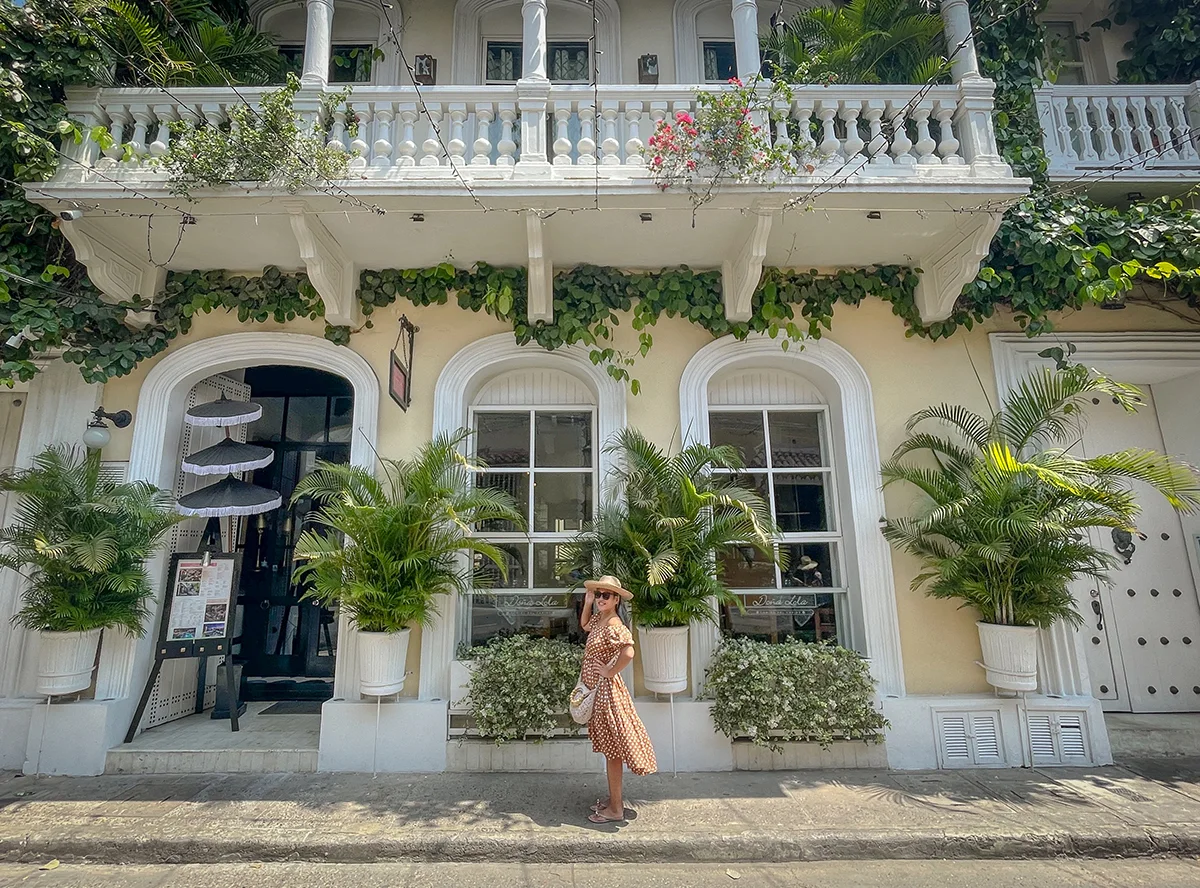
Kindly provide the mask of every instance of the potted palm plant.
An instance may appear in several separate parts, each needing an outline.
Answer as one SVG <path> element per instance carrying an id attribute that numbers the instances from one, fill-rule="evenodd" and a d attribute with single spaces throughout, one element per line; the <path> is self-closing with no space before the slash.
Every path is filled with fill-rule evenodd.
<path id="1" fill-rule="evenodd" d="M 74 448 L 56 445 L 35 456 L 29 468 L 0 473 L 0 491 L 19 495 L 13 522 L 0 530 L 0 564 L 23 575 L 29 581 L 14 622 L 40 634 L 37 692 L 48 695 L 71 694 L 90 686 L 101 631 L 117 627 L 132 636 L 141 636 L 153 592 L 144 564 L 180 517 L 174 510 L 170 495 L 145 482 L 119 483 L 103 475 L 98 449 L 82 455 Z"/>
<path id="2" fill-rule="evenodd" d="M 508 567 L 501 552 L 494 546 L 471 535 L 479 522 L 502 520 L 522 527 L 524 519 L 510 495 L 494 489 L 474 486 L 474 477 L 483 467 L 467 460 L 459 448 L 470 432 L 464 430 L 434 438 L 411 460 L 381 459 L 381 479 L 361 467 L 322 462 L 296 486 L 292 502 L 310 496 L 320 507 L 308 517 L 314 526 L 304 531 L 297 541 L 298 581 L 309 585 L 303 596 L 327 606 L 337 603 L 357 626 L 361 694 L 384 697 L 402 691 L 411 625 L 429 626 L 437 611 L 437 598 L 454 591 L 467 593 L 474 584 L 469 560 L 460 556 L 475 553 L 492 561 L 504 576 Z"/>
<path id="3" fill-rule="evenodd" d="M 713 602 L 728 603 L 737 601 L 722 584 L 722 560 L 717 556 L 750 546 L 773 559 L 775 526 L 768 504 L 757 492 L 742 485 L 734 473 L 744 467 L 735 447 L 692 444 L 670 458 L 636 430 L 624 429 L 607 448 L 618 455 L 618 465 L 607 480 L 607 502 L 594 523 L 567 548 L 564 559 L 575 577 L 612 574 L 621 578 L 632 593 L 632 617 L 638 629 L 645 688 L 651 692 L 676 693 L 687 688 L 688 628 L 693 621 L 717 621 Z"/>
<path id="4" fill-rule="evenodd" d="M 925 567 L 911 585 L 935 598 L 956 599 L 980 613 L 978 625 L 987 680 L 995 687 L 1018 691 L 1033 691 L 1037 685 L 1037 631 L 1060 620 L 1081 623 L 1069 586 L 1078 576 L 1104 581 L 1116 561 L 1089 538 L 1091 528 L 1133 529 L 1140 510 L 1130 482 L 1139 481 L 1159 492 L 1179 512 L 1200 507 L 1200 479 L 1195 470 L 1162 454 L 1136 448 L 1084 459 L 1068 451 L 1080 436 L 1086 402 L 1098 393 L 1111 398 L 1132 413 L 1140 402 L 1138 390 L 1074 365 L 1061 369 L 1042 368 L 1013 390 L 990 420 L 961 406 L 941 405 L 921 410 L 908 420 L 908 437 L 881 468 L 885 486 L 900 482 L 919 488 L 926 504 L 920 515 L 885 520 L 883 534 L 894 546 L 918 557 Z M 950 428 L 947 436 L 917 429 L 934 420 Z"/>

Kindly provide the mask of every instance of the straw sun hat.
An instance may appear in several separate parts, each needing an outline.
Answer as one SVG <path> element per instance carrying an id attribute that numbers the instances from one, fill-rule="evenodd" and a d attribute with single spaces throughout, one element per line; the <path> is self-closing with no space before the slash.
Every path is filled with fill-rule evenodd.
<path id="1" fill-rule="evenodd" d="M 622 600 L 627 601 L 631 600 L 633 596 L 631 592 L 622 587 L 621 582 L 618 578 L 610 575 L 606 575 L 596 580 L 588 580 L 584 582 L 584 586 L 588 591 L 607 590 L 616 593 Z"/>

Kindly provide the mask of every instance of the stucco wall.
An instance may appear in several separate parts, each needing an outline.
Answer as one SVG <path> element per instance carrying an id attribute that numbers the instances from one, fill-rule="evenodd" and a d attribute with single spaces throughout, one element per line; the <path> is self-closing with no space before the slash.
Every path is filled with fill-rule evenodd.
<path id="1" fill-rule="evenodd" d="M 872 383 L 880 454 L 886 457 L 903 438 L 907 416 L 930 403 L 946 401 L 985 411 L 996 396 L 987 332 L 1018 329 L 1010 318 L 1002 317 L 983 327 L 938 343 L 904 337 L 902 326 L 883 302 L 868 301 L 856 309 L 839 309 L 830 338 L 847 349 L 864 367 Z M 907 689 L 910 694 L 983 692 L 988 690 L 974 661 L 980 657 L 973 615 L 947 602 L 933 601 L 908 589 L 918 565 L 908 557 L 892 555 Z M 460 347 L 505 328 L 489 317 L 449 306 L 405 307 L 406 313 L 421 329 L 416 341 L 412 408 L 405 414 L 383 392 L 378 441 L 380 452 L 391 457 L 410 454 L 430 437 L 433 418 L 433 387 L 439 373 Z M 635 371 L 642 384 L 641 395 L 628 397 L 628 421 L 663 446 L 676 447 L 680 439 L 679 384 L 686 362 L 709 340 L 708 334 L 691 324 L 663 319 L 654 329 L 655 347 Z M 1131 308 L 1116 313 L 1094 310 L 1074 313 L 1060 320 L 1062 342 L 1074 331 L 1189 329 L 1168 315 L 1147 309 Z M 381 380 L 385 382 L 389 351 L 394 341 L 399 307 L 378 313 L 374 329 L 355 334 L 350 347 L 365 357 Z M 321 334 L 319 323 L 241 325 L 229 314 L 200 317 L 190 334 L 176 345 L 251 327 Z M 137 418 L 139 384 L 156 360 L 150 360 L 129 376 L 106 384 L 103 401 L 107 410 L 131 409 Z M 104 457 L 116 460 L 128 458 L 130 430 L 116 431 Z M 888 514 L 902 513 L 912 501 L 912 495 L 899 489 L 886 492 Z M 633 346 L 633 331 L 625 323 L 618 328 L 618 345 Z M 418 669 L 419 636 L 414 633 L 409 668 Z M 405 694 L 416 694 L 417 675 L 407 685 Z"/>

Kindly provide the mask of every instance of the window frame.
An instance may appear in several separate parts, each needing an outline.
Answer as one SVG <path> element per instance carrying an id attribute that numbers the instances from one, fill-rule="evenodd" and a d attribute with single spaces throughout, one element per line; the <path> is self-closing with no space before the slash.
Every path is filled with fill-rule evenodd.
<path id="1" fill-rule="evenodd" d="M 350 50 L 367 48 L 373 55 L 378 46 L 374 41 L 360 41 L 333 43 L 330 48 L 330 56 L 329 69 L 326 74 L 329 85 L 358 86 L 374 85 L 376 80 L 376 69 L 380 60 L 371 57 L 369 76 L 364 80 L 335 80 L 332 75 L 337 68 L 334 59 L 340 49 Z M 277 51 L 283 56 L 285 51 L 294 52 L 298 49 L 299 53 L 300 69 L 303 70 L 304 51 L 307 46 L 302 42 L 287 41 L 276 44 Z"/>
<path id="2" fill-rule="evenodd" d="M 700 36 L 698 40 L 699 80 L 707 84 L 723 84 L 728 82 L 730 78 L 737 76 L 737 60 L 735 39 L 731 37 L 706 37 Z M 733 64 L 729 77 L 711 79 L 706 76 L 705 54 L 707 44 L 717 44 L 728 45 L 733 53 Z"/>
<path id="3" fill-rule="evenodd" d="M 533 531 L 536 479 L 538 474 L 558 474 L 587 475 L 591 481 L 591 512 L 583 518 L 585 524 L 593 522 L 601 506 L 600 459 L 603 443 L 598 440 L 599 407 L 595 404 L 501 405 L 492 406 L 485 403 L 471 406 L 468 411 L 468 426 L 473 432 L 470 448 L 473 459 L 478 452 L 477 417 L 481 414 L 507 413 L 528 416 L 530 423 L 530 453 L 528 466 L 487 467 L 484 474 L 529 474 L 530 483 L 526 517 L 528 531 L 476 532 L 472 535 L 499 546 L 525 546 L 527 568 L 526 587 L 472 587 L 468 600 L 460 610 L 457 642 L 470 646 L 472 642 L 474 595 L 515 595 L 534 599 L 552 596 L 571 596 L 572 602 L 583 593 L 573 591 L 569 585 L 553 586 L 535 586 L 535 546 L 561 544 L 574 539 L 580 531 Z M 537 414 L 587 414 L 590 421 L 591 447 L 591 467 L 537 467 L 536 462 L 536 418 Z M 536 601 L 529 606 L 539 606 Z"/>
<path id="4" fill-rule="evenodd" d="M 1099 72 L 1107 66 L 1102 56 L 1103 50 L 1100 44 L 1082 39 L 1080 35 L 1089 29 L 1084 26 L 1084 18 L 1078 14 L 1064 13 L 1051 13 L 1038 18 L 1038 25 L 1047 33 L 1051 25 L 1069 25 L 1073 32 L 1079 49 L 1080 62 L 1072 63 L 1082 74 L 1083 80 L 1082 84 L 1071 84 L 1056 80 L 1051 85 L 1062 83 L 1063 87 L 1099 85 L 1103 82 Z M 1040 73 L 1045 73 L 1047 59 L 1044 56 L 1038 60 Z"/>
<path id="5" fill-rule="evenodd" d="M 775 495 L 775 476 L 780 475 L 821 475 L 825 480 L 825 506 L 831 529 L 826 531 L 781 531 L 776 538 L 776 551 L 786 546 L 826 543 L 830 551 L 830 567 L 839 583 L 818 587 L 784 586 L 782 569 L 778 563 L 774 564 L 775 583 L 774 587 L 726 587 L 747 606 L 771 608 L 773 599 L 804 595 L 832 595 L 834 609 L 837 644 L 849 648 L 856 634 L 850 623 L 854 618 L 854 608 L 850 601 L 851 590 L 847 582 L 847 522 L 842 505 L 831 410 L 827 404 L 793 405 L 711 405 L 707 407 L 708 441 L 712 442 L 712 417 L 721 414 L 760 414 L 762 419 L 765 466 L 749 467 L 736 471 L 713 469 L 714 473 L 725 475 L 766 475 L 772 518 L 777 515 L 778 505 Z M 822 454 L 820 467 L 776 467 L 771 452 L 770 415 L 784 413 L 804 413 L 817 415 Z M 723 635 L 729 632 L 722 613 L 719 629 Z M 758 605 L 750 604 L 754 598 L 761 598 Z"/>
<path id="6" fill-rule="evenodd" d="M 547 40 L 547 68 L 549 68 L 549 56 L 553 47 L 566 44 L 587 45 L 589 78 L 582 80 L 551 80 L 552 83 L 566 85 L 589 85 L 597 78 L 596 53 L 590 36 L 565 36 Z M 498 35 L 489 35 L 482 38 L 480 82 L 484 85 L 512 85 L 524 76 L 523 66 L 521 76 L 514 80 L 497 80 L 488 78 L 488 68 L 489 46 L 493 44 L 514 44 L 522 48 L 521 60 L 523 65 L 523 36 L 509 37 Z"/>

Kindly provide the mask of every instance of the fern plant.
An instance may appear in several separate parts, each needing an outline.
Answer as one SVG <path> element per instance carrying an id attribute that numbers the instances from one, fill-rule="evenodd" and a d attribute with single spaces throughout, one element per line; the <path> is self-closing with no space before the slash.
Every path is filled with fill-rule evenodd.
<path id="1" fill-rule="evenodd" d="M 35 456 L 31 468 L 0 473 L 0 491 L 18 495 L 13 522 L 0 530 L 0 565 L 22 574 L 29 582 L 13 622 L 35 631 L 78 632 L 117 627 L 132 636 L 141 636 L 153 591 L 143 563 L 159 546 L 168 530 L 180 520 L 169 495 L 146 482 L 117 483 L 102 475 L 99 451 L 88 451 L 82 458 L 76 449 L 57 445 Z"/>
<path id="2" fill-rule="evenodd" d="M 475 584 L 466 554 L 488 559 L 506 576 L 507 564 L 498 548 L 471 535 L 479 522 L 501 520 L 521 526 L 524 519 L 509 493 L 474 485 L 474 477 L 483 467 L 464 458 L 459 447 L 471 432 L 462 430 L 434 438 L 411 460 L 381 459 L 382 479 L 360 467 L 322 462 L 296 486 L 292 502 L 309 497 L 321 505 L 307 517 L 316 526 L 304 531 L 297 542 L 298 582 L 310 584 L 303 596 L 327 606 L 338 602 L 363 632 L 398 632 L 412 625 L 428 626 L 437 613 L 437 597 L 454 592 L 468 593 Z"/>
<path id="3" fill-rule="evenodd" d="M 770 66 L 776 68 L 775 78 L 790 82 L 891 83 L 925 83 L 942 79 L 950 67 L 945 55 L 944 24 L 939 14 L 930 11 L 922 0 L 852 0 L 848 4 L 832 8 L 821 6 L 805 9 L 763 39 L 764 57 Z"/>
<path id="4" fill-rule="evenodd" d="M 1200 477 L 1194 469 L 1165 455 L 1137 448 L 1082 459 L 1069 451 L 1081 434 L 1085 404 L 1097 393 L 1111 398 L 1131 413 L 1140 405 L 1139 391 L 1076 365 L 1059 370 L 1044 368 L 1013 390 L 990 420 L 961 406 L 939 405 L 915 413 L 908 422 L 909 436 L 881 468 L 885 486 L 903 482 L 922 491 L 925 507 L 919 516 L 887 519 L 882 533 L 894 546 L 921 559 L 924 568 L 911 585 L 938 599 L 956 599 L 978 611 L 984 623 L 1046 627 L 1057 621 L 1080 622 L 1069 587 L 1078 576 L 1104 582 L 1116 559 L 1090 541 L 1089 529 L 1118 528 L 1134 531 L 1140 508 L 1129 482 L 1142 482 L 1157 491 L 1178 511 L 1187 512 L 1200 507 Z M 930 421 L 949 427 L 949 436 L 916 430 Z"/>
<path id="5" fill-rule="evenodd" d="M 694 621 L 716 621 L 712 601 L 735 604 L 737 600 L 722 584 L 722 562 L 718 555 L 749 545 L 773 559 L 775 526 L 768 503 L 755 491 L 742 486 L 735 475 L 712 470 L 738 470 L 744 467 L 735 447 L 693 444 L 670 458 L 635 429 L 624 429 L 607 449 L 618 455 L 619 466 L 608 479 L 607 507 L 601 509 L 594 524 L 563 549 L 563 568 L 576 578 L 610 574 L 620 577 L 632 594 L 633 622 L 648 628 L 685 626 Z"/>

